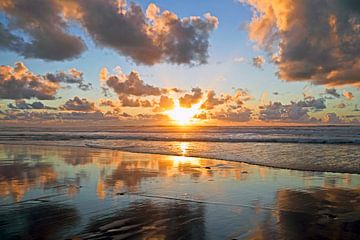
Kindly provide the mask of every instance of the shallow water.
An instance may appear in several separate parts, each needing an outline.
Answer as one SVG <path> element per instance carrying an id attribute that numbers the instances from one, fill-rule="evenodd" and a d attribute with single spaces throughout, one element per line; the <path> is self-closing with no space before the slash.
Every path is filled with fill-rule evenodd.
<path id="1" fill-rule="evenodd" d="M 132 153 L 119 151 L 76 147 L 61 147 L 2 144 L 0 148 L 0 239 L 132 239 L 321 239 L 358 239 L 360 235 L 360 175 L 352 174 L 309 172 L 269 168 L 241 163 L 180 156 L 169 156 Z"/>
<path id="2" fill-rule="evenodd" d="M 360 173 L 360 126 L 340 126 L 316 127 L 182 127 L 115 127 L 111 129 L 95 129 L 91 131 L 78 129 L 42 129 L 38 128 L 32 129 L 5 129 L 0 134 L 0 143 L 10 143 L 48 145 L 86 146 L 96 148 L 114 149 L 131 152 L 200 157 L 227 160 L 275 167 L 301 170 L 354 173 Z"/>

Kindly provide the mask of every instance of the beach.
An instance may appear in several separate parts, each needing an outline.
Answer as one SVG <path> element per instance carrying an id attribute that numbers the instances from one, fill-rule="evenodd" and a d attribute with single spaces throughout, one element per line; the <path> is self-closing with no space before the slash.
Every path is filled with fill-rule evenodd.
<path id="1" fill-rule="evenodd" d="M 7 239 L 346 239 L 358 239 L 360 235 L 360 174 L 289 170 L 248 164 L 239 162 L 182 156 L 136 153 L 108 149 L 68 146 L 48 146 L 16 144 L 0 144 L 0 239 Z"/>
<path id="2" fill-rule="evenodd" d="M 182 1 L 95 0 L 0 0 L 0 240 L 204 240 L 360 240 L 360 0 L 280 0 Z"/>

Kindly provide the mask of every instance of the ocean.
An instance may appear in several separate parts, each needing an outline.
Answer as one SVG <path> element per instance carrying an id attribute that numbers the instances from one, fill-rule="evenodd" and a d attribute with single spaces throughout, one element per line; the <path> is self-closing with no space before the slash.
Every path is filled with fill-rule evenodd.
<path id="1" fill-rule="evenodd" d="M 71 146 L 84 146 L 92 148 L 110 149 L 138 153 L 145 153 L 209 158 L 214 159 L 233 161 L 280 168 L 310 171 L 354 173 L 360 173 L 360 126 L 331 126 L 271 127 L 221 127 L 215 126 L 197 127 L 174 127 L 158 126 L 154 127 L 144 126 L 113 126 L 109 127 L 91 127 L 55 129 L 49 128 L 1 128 L 0 143 Z"/>

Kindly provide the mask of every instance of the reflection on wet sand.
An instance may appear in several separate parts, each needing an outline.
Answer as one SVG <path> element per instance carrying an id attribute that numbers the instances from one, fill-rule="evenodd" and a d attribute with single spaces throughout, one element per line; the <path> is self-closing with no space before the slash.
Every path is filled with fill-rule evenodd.
<path id="1" fill-rule="evenodd" d="M 91 221 L 84 232 L 72 238 L 89 239 L 97 239 L 101 238 L 108 239 L 125 239 L 129 238 L 144 239 L 205 239 L 205 225 L 204 206 L 184 203 L 172 202 L 164 202 L 156 203 L 149 200 L 143 201 L 136 201 L 132 203 L 126 208 L 111 214 L 110 216 L 97 216 L 96 220 Z"/>
<path id="2" fill-rule="evenodd" d="M 266 213 L 263 221 L 258 224 L 251 232 L 249 239 L 329 239 L 359 239 L 360 235 L 360 190 L 354 190 L 334 188 L 330 189 L 317 189 L 297 190 L 293 190 L 287 189 L 278 191 L 276 198 L 276 211 Z"/>
<path id="3" fill-rule="evenodd" d="M 4 196 L 11 195 L 14 201 L 18 202 L 24 197 L 25 193 L 35 186 L 45 186 L 50 184 L 56 180 L 56 174 L 53 169 L 51 165 L 38 163 L 32 165 L 25 163 L 16 163 L 16 164 L 1 166 L 0 169 L 0 196 Z"/>
<path id="4" fill-rule="evenodd" d="M 360 237 L 360 176 L 353 174 L 340 174 L 283 170 L 238 163 L 180 156 L 167 156 L 129 153 L 118 151 L 83 148 L 0 145 L 0 239 L 53 239 L 56 234 L 62 238 L 74 236 L 85 239 L 100 237 L 107 239 L 120 239 L 131 238 L 152 239 L 302 239 L 304 236 L 309 239 L 355 239 Z M 179 145 L 185 156 L 189 145 Z"/>
<path id="5" fill-rule="evenodd" d="M 67 205 L 51 203 L 41 203 L 37 204 L 26 204 L 16 208 L 6 211 L 3 209 L 0 210 L 0 239 L 40 239 L 62 239 L 66 229 L 71 227 L 79 221 L 79 216 L 76 208 Z"/>
<path id="6" fill-rule="evenodd" d="M 283 190 L 278 191 L 277 198 L 278 213 L 279 231 L 284 239 L 359 239 L 360 235 L 360 190 L 349 190 L 334 188 L 328 189 L 312 189 L 305 191 Z"/>

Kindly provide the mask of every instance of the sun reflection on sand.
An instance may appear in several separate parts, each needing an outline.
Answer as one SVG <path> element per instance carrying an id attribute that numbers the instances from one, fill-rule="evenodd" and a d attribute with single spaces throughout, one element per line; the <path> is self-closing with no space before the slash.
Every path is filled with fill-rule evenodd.
<path id="1" fill-rule="evenodd" d="M 178 167 L 181 165 L 186 164 L 190 164 L 194 166 L 200 166 L 200 162 L 198 158 L 188 157 L 187 156 L 190 143 L 188 142 L 179 142 L 176 147 L 180 150 L 178 152 L 182 155 L 178 156 L 167 156 L 168 160 L 172 162 L 174 167 Z"/>
<path id="2" fill-rule="evenodd" d="M 6 204 L 21 201 L 11 206 L 18 206 L 32 198 L 42 195 L 61 194 L 59 198 L 52 196 L 51 201 L 63 201 L 65 196 L 67 204 L 75 209 L 69 216 L 75 219 L 74 213 L 79 214 L 83 223 L 92 218 L 91 232 L 98 234 L 114 234 L 103 229 L 130 218 L 132 222 L 124 224 L 124 228 L 132 227 L 136 234 L 144 234 L 139 229 L 154 230 L 154 219 L 158 218 L 157 227 L 168 226 L 164 231 L 165 236 L 170 230 L 179 229 L 183 232 L 185 228 L 178 225 L 188 226 L 190 233 L 194 227 L 216 218 L 220 213 L 226 216 L 223 223 L 236 232 L 239 226 L 243 226 L 238 232 L 240 237 L 243 231 L 249 232 L 250 239 L 269 239 L 270 234 L 281 237 L 293 236 L 293 232 L 302 237 L 300 232 L 292 230 L 292 226 L 302 225 L 303 216 L 308 218 L 309 233 L 303 233 L 312 236 L 311 230 L 317 234 L 317 226 L 325 221 L 332 221 L 339 231 L 343 231 L 343 224 L 353 229 L 357 226 L 348 214 L 352 211 L 359 211 L 359 187 L 360 179 L 358 175 L 308 172 L 307 173 L 263 167 L 236 162 L 231 162 L 191 157 L 186 157 L 194 146 L 192 142 L 173 142 L 181 156 L 171 156 L 152 154 L 141 154 L 97 149 L 81 148 L 30 146 L 14 146 L 0 145 L 0 202 Z M 38 219 L 56 226 L 56 211 L 64 211 L 60 208 L 54 212 L 55 216 L 46 215 L 31 219 L 31 223 L 37 223 Z M 18 229 L 22 229 L 21 221 L 10 220 L 3 218 Z M 206 210 L 206 215 L 196 214 L 198 207 L 205 207 L 201 211 Z M 39 206 L 44 203 L 34 201 L 29 206 Z M 205 224 L 207 231 L 220 232 Z M 340 217 L 334 220 L 328 212 Z M 48 230 L 48 226 L 45 224 L 40 231 Z M 38 208 L 32 213 L 39 213 L 43 208 Z M 18 211 L 16 207 L 10 207 L 12 212 Z M 341 221 L 342 217 L 353 225 Z M 117 226 L 113 231 L 120 231 L 121 227 Z M 233 233 L 222 230 L 225 235 Z M 175 217 L 179 220 L 174 226 Z M 315 187 L 313 191 L 306 186 Z M 331 232 L 330 226 L 325 233 Z M 186 211 L 190 215 L 184 218 Z M 335 206 L 340 211 L 333 211 Z M 224 234 L 218 239 L 225 239 Z M 34 159 L 30 156 L 41 156 Z M 3 214 L 9 210 L 4 208 Z M 343 202 L 346 206 L 342 211 Z M 0 208 L 0 223 L 2 213 Z M 2 224 L 0 231 L 5 228 Z M 115 216 L 113 210 L 119 214 Z M 198 204 L 204 202 L 208 204 Z"/>
<path id="3" fill-rule="evenodd" d="M 183 156 L 187 155 L 187 151 L 189 146 L 189 143 L 187 142 L 181 142 L 180 145 L 181 153 Z"/>
<path id="4" fill-rule="evenodd" d="M 0 197 L 10 196 L 16 201 L 22 201 L 26 193 L 38 188 L 53 189 L 60 193 L 64 192 L 70 197 L 74 197 L 82 191 L 80 185 L 86 185 L 90 180 L 90 173 L 97 178 L 94 188 L 99 199 L 116 196 L 118 192 L 139 191 L 143 184 L 160 178 L 171 182 L 171 178 L 175 176 L 189 176 L 197 181 L 214 181 L 218 178 L 224 178 L 247 182 L 255 178 L 259 181 L 270 181 L 269 176 L 273 175 L 271 168 L 261 167 L 246 164 L 227 162 L 221 162 L 202 158 L 186 157 L 193 146 L 191 142 L 178 142 L 173 145 L 181 156 L 148 155 L 144 155 L 115 151 L 84 149 L 80 152 L 78 148 L 74 148 L 28 147 L 3 147 L 2 159 L 12 155 L 16 159 L 16 155 L 6 154 L 7 151 L 14 152 L 17 148 L 21 149 L 24 159 L 38 154 L 43 159 L 52 159 L 48 156 L 56 156 L 56 162 L 46 160 L 33 164 L 27 164 L 27 161 L 10 165 L 0 165 L 0 173 L 4 173 L 0 177 Z M 321 186 L 355 185 L 354 175 L 343 175 L 341 179 L 336 178 L 322 177 Z M 301 178 L 303 186 L 312 186 L 317 179 L 311 172 Z M 296 172 L 286 172 L 289 178 L 297 177 L 292 175 Z M 13 171 L 8 171 L 10 166 Z"/>

